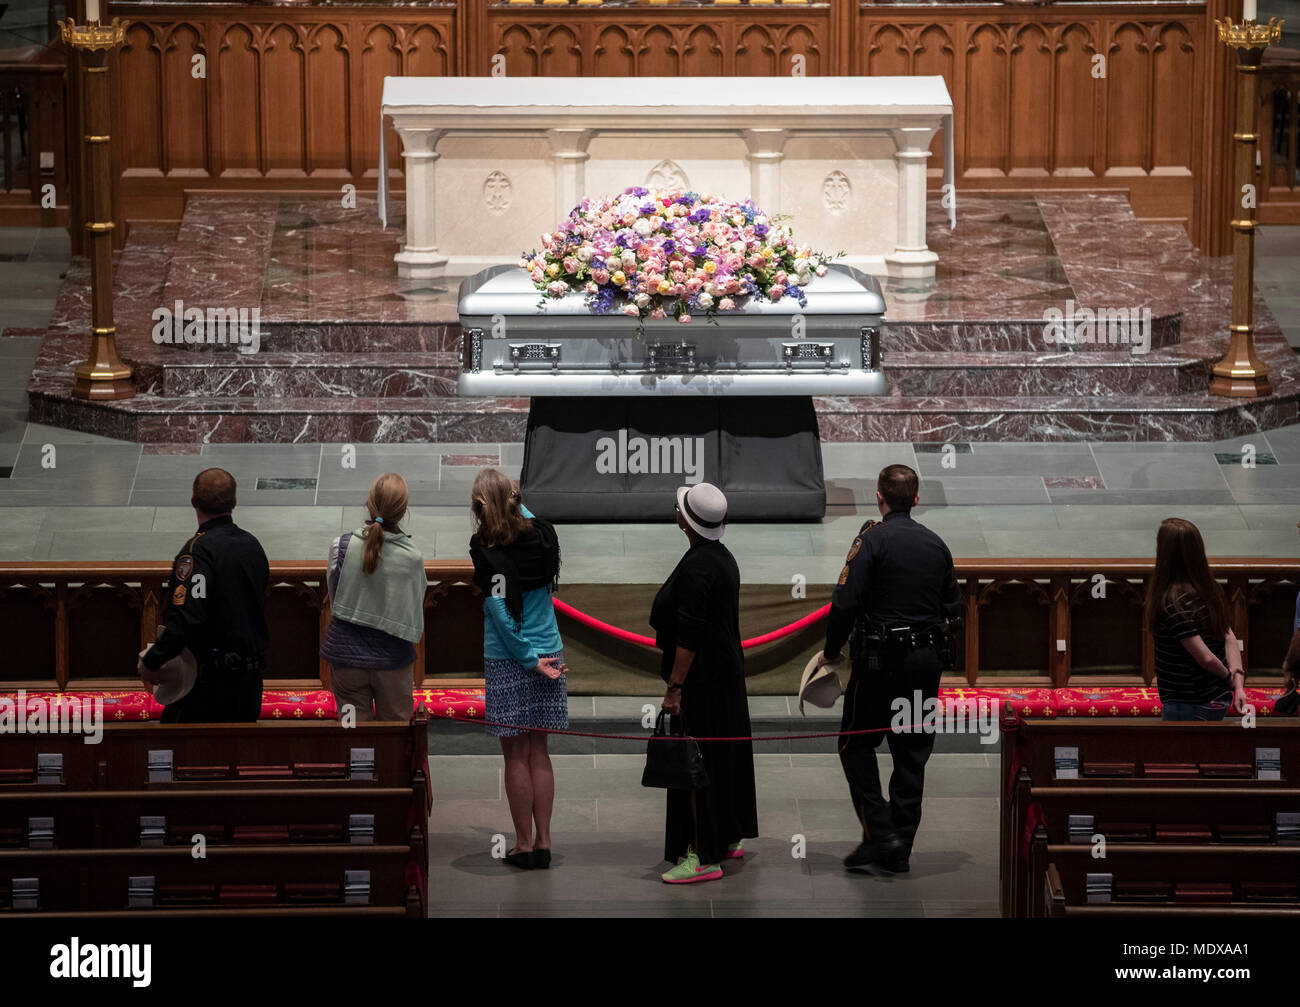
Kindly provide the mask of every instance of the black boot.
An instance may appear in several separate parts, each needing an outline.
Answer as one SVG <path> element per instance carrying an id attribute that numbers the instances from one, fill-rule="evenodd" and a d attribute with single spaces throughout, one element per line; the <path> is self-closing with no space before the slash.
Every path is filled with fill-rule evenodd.
<path id="1" fill-rule="evenodd" d="M 876 843 L 874 862 L 883 869 L 892 873 L 905 873 L 909 871 L 909 849 L 898 836 L 892 835 Z"/>
<path id="2" fill-rule="evenodd" d="M 874 862 L 875 856 L 874 844 L 869 841 L 863 841 L 843 860 L 844 868 L 851 870 L 856 870 L 864 868 Z"/>

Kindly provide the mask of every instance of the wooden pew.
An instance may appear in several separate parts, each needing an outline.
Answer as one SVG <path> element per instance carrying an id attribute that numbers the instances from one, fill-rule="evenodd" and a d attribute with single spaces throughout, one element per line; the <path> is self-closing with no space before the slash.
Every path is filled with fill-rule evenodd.
<path id="1" fill-rule="evenodd" d="M 1146 844 L 1110 846 L 1105 860 L 1094 859 L 1088 847 L 1048 843 L 1041 833 L 1034 841 L 1033 859 L 1041 882 L 1030 905 L 1032 916 L 1119 915 L 1300 915 L 1300 846 L 1249 846 Z M 1113 902 L 1090 904 L 1087 899 L 1087 875 L 1110 874 L 1114 879 Z M 1168 885 L 1168 897 L 1139 901 L 1134 894 L 1125 901 L 1123 888 L 1134 883 Z"/>
<path id="2" fill-rule="evenodd" d="M 87 745 L 80 734 L 14 735 L 0 745 L 0 916 L 199 913 L 425 915 L 427 874 L 427 828 L 430 799 L 427 771 L 427 714 L 421 709 L 411 723 L 365 723 L 347 729 L 334 722 L 215 725 L 110 724 L 99 744 Z M 61 775 L 54 780 L 36 775 L 40 755 L 61 756 Z M 368 887 L 345 900 L 345 872 L 369 872 Z M 32 907 L 15 880 L 39 879 L 39 901 Z M 152 878 L 152 896 L 131 898 L 131 878 Z"/>
<path id="3" fill-rule="evenodd" d="M 1249 802 L 1223 796 L 1224 789 L 1262 796 L 1271 791 L 1272 811 L 1300 811 L 1300 720 L 1261 718 L 1253 728 L 1243 728 L 1237 719 L 1216 723 L 1167 723 L 1151 719 L 1130 718 L 1030 720 L 1005 715 L 1002 726 L 1001 909 L 1005 916 L 1026 916 L 1041 887 L 1041 875 L 1031 876 L 1028 863 L 1030 838 L 1038 824 L 1045 824 L 1053 841 L 1064 841 L 1068 814 L 1091 814 L 1107 821 L 1149 822 L 1153 829 L 1157 825 L 1200 821 L 1183 813 L 1200 801 L 1209 813 L 1202 823 L 1209 826 L 1265 824 L 1265 818 L 1250 822 Z M 1279 780 L 1256 778 L 1256 749 L 1279 749 Z M 1059 779 L 1056 766 L 1057 748 L 1078 748 L 1078 779 Z M 1156 805 L 1152 792 L 1187 795 L 1184 804 Z M 1069 810 L 1046 792 L 1064 787 L 1069 789 Z M 1089 793 L 1095 794 L 1100 812 L 1091 807 Z M 1291 791 L 1296 797 L 1289 799 L 1276 791 Z"/>

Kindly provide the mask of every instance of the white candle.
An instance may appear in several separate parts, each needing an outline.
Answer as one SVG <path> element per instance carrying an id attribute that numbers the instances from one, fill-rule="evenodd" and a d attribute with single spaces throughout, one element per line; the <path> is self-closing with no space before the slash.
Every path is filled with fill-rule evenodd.
<path id="1" fill-rule="evenodd" d="M 1243 5 L 1243 21 L 1255 21 L 1257 14 L 1257 4 L 1256 0 L 1244 0 Z"/>
<path id="2" fill-rule="evenodd" d="M 99 0 L 86 0 L 86 19 L 87 23 L 98 22 L 100 19 L 100 9 Z M 1254 0 L 1245 0 L 1250 4 Z"/>

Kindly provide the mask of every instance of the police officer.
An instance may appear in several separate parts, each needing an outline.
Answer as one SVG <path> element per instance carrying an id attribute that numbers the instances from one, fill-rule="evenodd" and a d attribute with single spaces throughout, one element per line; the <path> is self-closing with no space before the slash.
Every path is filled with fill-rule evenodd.
<path id="1" fill-rule="evenodd" d="M 857 869 L 873 864 L 893 872 L 907 872 L 911 849 L 920 820 L 925 766 L 934 745 L 934 733 L 921 731 L 923 711 L 915 706 L 915 696 L 937 699 L 941 671 L 953 661 L 951 626 L 961 612 L 952 557 L 941 537 L 912 519 L 909 511 L 918 503 L 918 474 L 906 465 L 890 465 L 879 472 L 876 501 L 883 520 L 866 522 L 852 545 L 832 597 L 825 648 L 818 665 L 837 659 L 852 634 L 852 673 L 845 692 L 841 732 L 875 730 L 871 733 L 840 737 L 839 753 L 856 812 L 863 826 L 863 841 L 844 861 L 846 868 Z M 883 798 L 875 753 L 883 734 L 887 739 L 893 763 L 888 800 Z"/>
<path id="2" fill-rule="evenodd" d="M 198 521 L 197 533 L 187 541 L 174 560 L 163 621 L 164 629 L 156 643 L 141 656 L 139 669 L 142 680 L 156 683 L 155 671 L 188 647 L 199 667 L 193 690 L 165 708 L 161 721 L 173 723 L 253 722 L 259 719 L 268 634 L 263 605 L 269 579 L 268 560 L 257 538 L 233 524 L 232 512 L 236 504 L 236 480 L 227 470 L 209 467 L 194 479 L 191 502 Z"/>

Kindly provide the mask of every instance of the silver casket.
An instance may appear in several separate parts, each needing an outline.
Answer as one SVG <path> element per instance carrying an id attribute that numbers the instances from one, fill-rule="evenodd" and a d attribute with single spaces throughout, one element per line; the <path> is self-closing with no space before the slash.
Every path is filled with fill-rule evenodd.
<path id="1" fill-rule="evenodd" d="M 716 325 L 699 314 L 686 326 L 671 318 L 646 322 L 640 335 L 637 319 L 620 313 L 594 314 L 580 291 L 563 298 L 544 298 L 523 268 L 509 265 L 494 266 L 462 281 L 459 294 L 459 315 L 462 328 L 458 393 L 467 396 L 635 396 L 648 394 L 815 395 L 876 395 L 885 393 L 879 336 L 885 305 L 875 278 L 856 269 L 836 264 L 806 286 L 806 307 L 787 297 L 775 302 L 752 297 L 731 311 L 715 313 Z"/>

